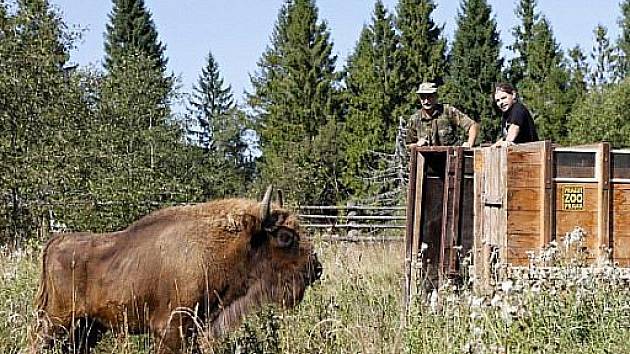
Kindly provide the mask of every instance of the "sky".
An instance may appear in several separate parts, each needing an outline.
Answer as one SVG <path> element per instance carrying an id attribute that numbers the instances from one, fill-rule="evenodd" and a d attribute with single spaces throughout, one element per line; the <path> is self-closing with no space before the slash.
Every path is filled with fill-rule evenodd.
<path id="1" fill-rule="evenodd" d="M 256 64 L 267 46 L 283 0 L 145 0 L 145 5 L 151 13 L 161 41 L 165 44 L 169 69 L 180 78 L 183 92 L 190 92 L 192 84 L 196 82 L 210 52 L 214 56 L 226 84 L 230 84 L 236 98 L 242 103 L 243 91 L 251 91 L 250 76 L 258 70 Z M 579 44 L 585 53 L 590 53 L 593 45 L 593 29 L 599 24 L 606 25 L 611 42 L 619 36 L 620 0 L 538 0 L 537 8 L 540 13 L 549 19 L 556 40 L 565 51 Z M 83 65 L 101 66 L 104 54 L 103 48 L 105 27 L 112 9 L 112 2 L 104 0 L 89 1 L 83 0 L 50 0 L 61 12 L 66 24 L 84 29 L 83 37 L 71 54 L 71 61 Z M 362 28 L 369 23 L 373 12 L 374 0 L 316 0 L 320 20 L 326 20 L 334 45 L 333 54 L 338 55 L 337 64 L 339 69 L 343 67 L 347 57 L 353 50 Z M 504 47 L 513 43 L 512 28 L 520 23 L 514 12 L 518 0 L 489 0 Z M 434 21 L 439 25 L 444 25 L 446 37 L 451 43 L 456 25 L 456 18 L 460 8 L 461 0 L 435 0 L 437 7 L 433 14 Z M 390 12 L 394 12 L 398 0 L 382 0 Z M 503 55 L 510 56 L 509 52 L 504 48 Z"/>

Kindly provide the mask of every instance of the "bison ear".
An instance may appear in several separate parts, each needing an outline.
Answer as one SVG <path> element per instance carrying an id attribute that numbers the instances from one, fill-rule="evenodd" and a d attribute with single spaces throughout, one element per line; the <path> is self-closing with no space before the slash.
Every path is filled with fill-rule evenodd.
<path id="1" fill-rule="evenodd" d="M 263 223 L 263 224 L 270 218 L 271 214 L 271 197 L 273 186 L 270 184 L 267 189 L 260 205 L 260 218 Z"/>
<path id="2" fill-rule="evenodd" d="M 280 208 L 283 208 L 283 193 L 281 189 L 278 189 L 277 192 L 278 204 Z"/>

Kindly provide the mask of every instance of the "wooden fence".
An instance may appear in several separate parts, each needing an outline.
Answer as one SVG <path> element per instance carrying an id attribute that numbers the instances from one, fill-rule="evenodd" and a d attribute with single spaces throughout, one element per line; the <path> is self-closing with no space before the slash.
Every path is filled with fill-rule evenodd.
<path id="1" fill-rule="evenodd" d="M 402 206 L 374 206 L 349 205 L 345 206 L 298 206 L 298 212 L 302 226 L 313 234 L 321 237 L 326 240 L 337 241 L 360 242 L 389 241 L 404 241 L 405 217 L 406 208 Z"/>

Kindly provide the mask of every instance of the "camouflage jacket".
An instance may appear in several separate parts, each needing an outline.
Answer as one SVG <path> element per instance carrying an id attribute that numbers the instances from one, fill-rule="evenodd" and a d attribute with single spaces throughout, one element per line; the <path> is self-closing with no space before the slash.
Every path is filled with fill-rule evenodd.
<path id="1" fill-rule="evenodd" d="M 444 146 L 459 145 L 459 135 L 457 129 L 458 125 L 467 133 L 471 126 L 475 124 L 475 121 L 454 107 L 447 104 L 437 104 L 431 116 L 421 108 L 408 118 L 407 129 L 406 143 L 409 144 L 421 142 L 425 145 L 436 146 Z"/>

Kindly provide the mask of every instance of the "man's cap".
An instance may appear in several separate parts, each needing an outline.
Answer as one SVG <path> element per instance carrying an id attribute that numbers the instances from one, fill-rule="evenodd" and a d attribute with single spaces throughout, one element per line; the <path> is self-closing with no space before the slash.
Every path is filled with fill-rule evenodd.
<path id="1" fill-rule="evenodd" d="M 423 82 L 419 87 L 416 93 L 421 94 L 430 94 L 437 93 L 437 86 L 435 83 L 431 82 Z"/>

